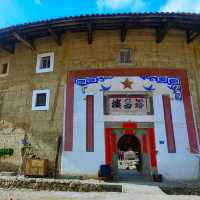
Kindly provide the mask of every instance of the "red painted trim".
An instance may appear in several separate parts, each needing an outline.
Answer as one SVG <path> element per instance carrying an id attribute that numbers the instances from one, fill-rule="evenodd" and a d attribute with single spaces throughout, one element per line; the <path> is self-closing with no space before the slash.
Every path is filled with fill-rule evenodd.
<path id="1" fill-rule="evenodd" d="M 86 151 L 89 152 L 93 152 L 94 150 L 94 96 L 92 95 L 88 95 L 86 98 Z"/>
<path id="2" fill-rule="evenodd" d="M 123 128 L 137 128 L 137 123 L 133 122 L 124 122 L 122 125 Z"/>
<path id="3" fill-rule="evenodd" d="M 156 168 L 157 166 L 156 153 L 155 138 L 154 134 L 154 130 L 153 128 L 149 128 L 148 134 L 149 138 L 150 154 L 150 163 L 152 168 Z"/>
<path id="4" fill-rule="evenodd" d="M 110 165 L 111 167 L 112 163 L 112 158 L 111 153 L 112 155 L 111 146 L 111 128 L 106 128 L 105 131 L 105 156 L 106 164 Z"/>
<path id="5" fill-rule="evenodd" d="M 197 153 L 199 152 L 197 138 L 195 124 L 193 114 L 191 98 L 189 89 L 189 85 L 187 76 L 182 79 L 183 93 L 183 99 L 185 111 L 186 124 L 187 124 L 188 137 L 190 146 L 190 151 L 193 153 Z"/>
<path id="6" fill-rule="evenodd" d="M 124 122 L 122 125 L 123 129 L 124 127 L 123 134 L 128 135 L 132 135 L 136 132 L 133 130 L 130 129 L 132 128 L 137 128 L 137 123 L 133 122 Z"/>
<path id="7" fill-rule="evenodd" d="M 195 153 L 198 152 L 198 146 L 197 142 L 195 126 L 194 125 L 194 121 L 192 113 L 192 107 L 189 90 L 189 86 L 187 76 L 187 71 L 182 69 L 160 69 L 152 68 L 154 69 L 148 68 L 136 68 L 132 69 L 128 68 L 117 68 L 113 69 L 95 69 L 76 71 L 72 71 L 68 72 L 67 87 L 67 94 L 71 95 L 67 95 L 66 102 L 66 115 L 65 138 L 65 142 L 64 146 L 65 151 L 72 150 L 73 136 L 73 111 L 74 89 L 74 81 L 76 78 L 90 76 L 140 76 L 145 75 L 166 76 L 177 77 L 181 79 L 182 83 L 183 91 L 183 98 L 185 110 L 186 123 L 187 123 L 188 136 L 190 145 L 191 152 Z"/>
<path id="8" fill-rule="evenodd" d="M 128 129 L 124 129 L 123 132 L 124 135 L 134 135 L 135 131 L 134 133 L 134 130 Z"/>
<path id="9" fill-rule="evenodd" d="M 147 136 L 148 135 L 144 134 L 142 136 L 142 144 L 143 150 L 143 154 L 147 154 L 148 152 L 147 138 Z"/>
<path id="10" fill-rule="evenodd" d="M 88 76 L 129 76 L 136 76 L 149 75 L 162 76 L 181 77 L 185 77 L 187 74 L 185 70 L 181 69 L 168 69 L 142 68 L 133 68 L 135 69 L 127 68 L 116 68 L 112 69 L 95 69 L 83 70 L 73 71 L 69 72 L 70 78 L 76 78 Z"/>
<path id="11" fill-rule="evenodd" d="M 117 154 L 117 135 L 115 134 L 111 134 L 111 140 L 112 146 L 112 150 L 111 157 L 112 155 L 113 154 Z"/>
<path id="12" fill-rule="evenodd" d="M 168 152 L 171 153 L 175 153 L 176 151 L 175 141 L 174 137 L 174 133 L 172 117 L 171 108 L 170 97 L 168 96 L 163 95 L 162 97 L 163 101 L 164 116 L 165 120 L 166 138 L 167 136 Z"/>
<path id="13" fill-rule="evenodd" d="M 72 151 L 73 143 L 73 114 L 74 96 L 74 84 L 73 79 L 72 77 L 71 79 L 69 75 L 67 80 L 66 95 L 66 112 L 65 119 L 65 137 L 64 150 L 67 151 Z"/>

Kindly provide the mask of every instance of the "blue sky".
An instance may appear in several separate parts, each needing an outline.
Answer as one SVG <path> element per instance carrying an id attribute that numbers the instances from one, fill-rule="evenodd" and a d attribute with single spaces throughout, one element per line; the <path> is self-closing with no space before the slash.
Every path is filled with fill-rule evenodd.
<path id="1" fill-rule="evenodd" d="M 142 12 L 153 12 L 157 11 L 172 12 L 172 11 L 179 12 L 193 12 L 200 13 L 200 0 L 0 0 L 0 28 L 7 27 L 12 25 L 35 21 L 60 17 L 65 16 L 71 16 L 83 14 L 102 13 Z"/>

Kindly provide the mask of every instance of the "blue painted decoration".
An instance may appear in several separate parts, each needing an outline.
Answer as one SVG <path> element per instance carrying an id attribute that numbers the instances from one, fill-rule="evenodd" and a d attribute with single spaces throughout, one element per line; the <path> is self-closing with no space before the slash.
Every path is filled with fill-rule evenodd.
<path id="1" fill-rule="evenodd" d="M 175 95 L 175 99 L 178 100 L 182 100 L 182 88 L 180 79 L 176 78 L 176 77 L 160 76 L 140 76 L 141 79 L 146 80 L 150 80 L 148 81 L 159 83 L 166 84 L 168 88 L 172 90 Z"/>
<path id="2" fill-rule="evenodd" d="M 105 92 L 110 90 L 111 89 L 111 85 L 107 87 L 102 84 L 101 85 L 101 89 L 99 90 Z"/>
<path id="3" fill-rule="evenodd" d="M 159 143 L 160 144 L 164 144 L 164 140 L 160 140 Z"/>
<path id="4" fill-rule="evenodd" d="M 80 86 L 84 86 L 97 83 L 101 82 L 105 82 L 103 81 L 111 79 L 114 77 L 110 76 L 97 76 L 95 77 L 90 77 L 78 78 L 75 80 L 75 84 L 79 85 Z"/>
<path id="5" fill-rule="evenodd" d="M 143 86 L 145 90 L 151 92 L 155 90 L 155 89 L 152 84 L 148 86 Z"/>

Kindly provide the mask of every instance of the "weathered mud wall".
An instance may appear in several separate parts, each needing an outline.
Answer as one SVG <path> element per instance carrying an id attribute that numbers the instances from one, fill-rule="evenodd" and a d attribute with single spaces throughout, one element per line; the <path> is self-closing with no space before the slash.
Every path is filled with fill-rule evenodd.
<path id="1" fill-rule="evenodd" d="M 67 77 L 67 72 L 71 70 L 95 68 L 120 68 L 125 67 L 133 68 L 137 67 L 144 68 L 168 68 L 187 69 L 190 81 L 191 90 L 197 124 L 200 124 L 199 104 L 200 100 L 199 92 L 200 60 L 200 55 L 199 38 L 190 44 L 186 44 L 185 33 L 171 30 L 162 43 L 158 44 L 155 41 L 155 34 L 154 30 L 149 30 L 129 30 L 125 43 L 120 43 L 119 31 L 95 31 L 94 40 L 92 44 L 88 46 L 86 33 L 68 33 L 64 35 L 62 45 L 58 46 L 51 37 L 39 39 L 35 41 L 36 50 L 32 51 L 21 43 L 17 44 L 15 54 L 11 55 L 6 53 L 0 52 L 0 62 L 8 61 L 10 66 L 8 76 L 0 78 L 0 148 L 14 148 L 14 156 L 5 156 L 0 158 L 0 170 L 10 170 L 16 171 L 21 161 L 20 148 L 21 150 L 21 139 L 27 134 L 31 143 L 40 158 L 50 159 L 50 168 L 53 169 L 53 163 L 55 159 L 56 145 L 56 139 L 58 135 L 62 135 L 63 131 L 64 99 L 64 89 Z M 50 106 L 48 111 L 32 111 L 32 91 L 35 89 L 46 89 L 50 89 Z M 54 71 L 49 73 L 36 74 L 36 65 L 37 53 L 54 52 L 55 59 L 54 64 Z M 133 64 L 122 65 L 117 62 L 120 48 L 133 48 Z"/>

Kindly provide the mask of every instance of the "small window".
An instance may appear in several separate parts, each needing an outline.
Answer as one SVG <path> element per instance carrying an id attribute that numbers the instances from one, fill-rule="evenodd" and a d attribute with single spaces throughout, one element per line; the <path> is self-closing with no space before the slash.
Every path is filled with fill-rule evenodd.
<path id="1" fill-rule="evenodd" d="M 0 64 L 0 74 L 1 76 L 5 76 L 8 75 L 8 71 L 9 67 L 8 63 L 2 63 L 4 64 Z"/>
<path id="2" fill-rule="evenodd" d="M 50 61 L 51 57 L 49 56 L 44 56 L 46 57 L 42 57 L 40 61 L 40 69 L 49 69 L 50 67 Z"/>
<path id="3" fill-rule="evenodd" d="M 132 63 L 132 59 L 131 61 L 132 55 L 132 50 L 130 49 L 121 49 L 120 52 L 119 56 L 119 60 L 120 64 L 128 64 Z"/>
<path id="4" fill-rule="evenodd" d="M 40 93 L 42 94 L 37 94 L 36 100 L 36 104 L 37 108 L 39 106 L 46 106 L 46 97 L 47 97 L 46 93 Z"/>
<path id="5" fill-rule="evenodd" d="M 32 102 L 32 110 L 48 110 L 49 108 L 49 102 L 50 90 L 48 89 L 45 89 L 41 90 L 35 90 L 33 91 Z"/>
<path id="6" fill-rule="evenodd" d="M 54 53 L 45 53 L 43 54 L 39 54 L 37 57 L 36 73 L 40 73 L 49 72 L 53 71 L 54 59 Z"/>

